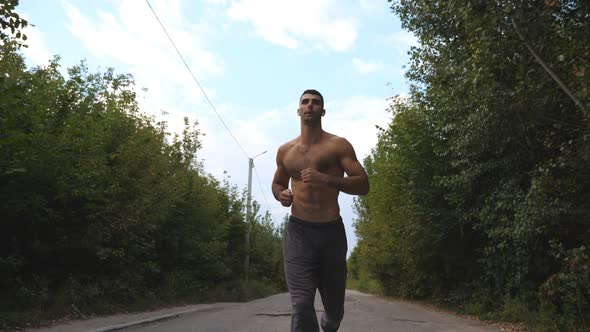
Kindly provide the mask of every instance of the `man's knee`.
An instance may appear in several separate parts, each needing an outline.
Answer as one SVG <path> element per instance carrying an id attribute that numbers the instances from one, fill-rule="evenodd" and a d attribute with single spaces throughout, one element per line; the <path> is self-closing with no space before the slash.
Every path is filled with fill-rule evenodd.
<path id="1" fill-rule="evenodd" d="M 313 302 L 301 302 L 299 303 L 292 303 L 293 312 L 293 316 L 294 315 L 305 317 L 315 317 L 315 310 Z"/>
<path id="2" fill-rule="evenodd" d="M 319 329 L 317 318 L 313 302 L 303 302 L 299 303 L 292 303 L 292 331 L 318 331 Z"/>
<path id="3" fill-rule="evenodd" d="M 322 330 L 326 332 L 332 332 L 337 331 L 340 325 L 341 321 L 343 317 L 343 311 L 339 311 L 334 314 L 330 316 L 326 312 L 322 315 L 321 324 Z"/>

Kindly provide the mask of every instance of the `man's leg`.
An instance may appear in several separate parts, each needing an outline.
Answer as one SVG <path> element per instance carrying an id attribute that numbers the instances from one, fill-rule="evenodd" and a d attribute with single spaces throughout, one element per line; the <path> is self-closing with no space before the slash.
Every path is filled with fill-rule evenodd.
<path id="1" fill-rule="evenodd" d="M 345 292 L 347 275 L 346 260 L 347 245 L 344 224 L 334 226 L 327 235 L 324 247 L 322 251 L 322 264 L 319 288 L 325 312 L 322 316 L 321 323 L 322 329 L 327 332 L 337 331 L 339 327 L 344 314 L 344 310 Z"/>
<path id="2" fill-rule="evenodd" d="M 292 311 L 291 332 L 315 332 L 319 330 L 314 304 L 315 293 L 318 285 L 320 272 L 319 257 L 313 247 L 313 244 L 309 241 L 309 237 L 305 235 L 306 227 L 292 222 L 288 222 L 284 238 L 283 249 L 285 265 L 285 276 L 291 297 Z"/>

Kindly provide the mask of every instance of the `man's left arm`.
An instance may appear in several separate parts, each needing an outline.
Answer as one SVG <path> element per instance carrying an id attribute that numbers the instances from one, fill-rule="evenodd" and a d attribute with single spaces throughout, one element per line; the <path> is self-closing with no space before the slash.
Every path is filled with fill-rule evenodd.
<path id="1" fill-rule="evenodd" d="M 304 183 L 321 183 L 337 190 L 353 195 L 366 195 L 369 191 L 369 186 L 368 177 L 363 167 L 357 159 L 355 152 L 351 144 L 342 137 L 338 145 L 338 154 L 340 164 L 347 176 L 345 177 L 336 176 L 319 172 L 311 168 L 307 168 L 301 172 L 301 177 Z"/>
<path id="2" fill-rule="evenodd" d="M 341 139 L 343 140 L 340 151 L 341 151 L 341 158 L 340 163 L 347 176 L 341 178 L 339 177 L 331 177 L 328 181 L 329 186 L 351 195 L 366 195 L 369 191 L 369 183 L 367 174 L 363 167 L 358 160 L 353 147 L 346 139 Z"/>

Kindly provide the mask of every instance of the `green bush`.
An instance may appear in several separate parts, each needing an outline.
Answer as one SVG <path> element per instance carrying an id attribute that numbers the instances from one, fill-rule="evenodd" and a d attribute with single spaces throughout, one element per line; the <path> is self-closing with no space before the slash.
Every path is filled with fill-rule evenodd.
<path id="1" fill-rule="evenodd" d="M 244 279 L 245 197 L 226 179 L 221 181 L 206 173 L 197 157 L 201 144 L 198 122 L 190 123 L 186 117 L 182 135 L 169 133 L 165 122 L 157 122 L 139 110 L 132 75 L 117 75 L 113 69 L 91 74 L 85 62 L 68 69 L 68 75 L 63 75 L 57 56 L 46 66 L 27 69 L 17 43 L 3 42 L 0 48 L 0 119 L 0 292 L 0 328 L 28 322 L 34 324 L 45 319 L 82 313 L 109 313 L 126 308 L 146 308 L 159 305 L 209 299 L 215 286 L 240 283 Z M 260 216 L 258 204 L 254 201 L 254 209 L 250 280 L 253 285 L 238 293 L 227 292 L 235 300 L 257 296 L 284 289 L 280 233 L 268 215 Z M 0 20 L 10 16 L 11 6 L 0 9 Z M 2 40 L 10 40 L 10 36 L 2 34 Z"/>
<path id="2" fill-rule="evenodd" d="M 372 193 L 356 200 L 355 206 L 358 216 L 355 225 L 360 250 L 355 258 L 355 276 L 366 274 L 368 280 L 376 280 L 387 294 L 412 298 L 423 298 L 488 318 L 526 322 L 541 329 L 538 321 L 555 321 L 544 325 L 565 331 L 589 330 L 587 248 L 590 243 L 590 134 L 589 119 L 590 77 L 587 73 L 590 45 L 586 41 L 588 1 L 417 1 L 392 1 L 392 9 L 400 18 L 402 26 L 414 34 L 420 43 L 409 51 L 411 58 L 406 76 L 411 82 L 409 97 L 392 97 L 389 110 L 392 116 L 390 124 L 380 130 L 377 144 L 365 161 Z M 565 93 L 538 60 L 543 60 L 568 88 L 570 94 Z"/>

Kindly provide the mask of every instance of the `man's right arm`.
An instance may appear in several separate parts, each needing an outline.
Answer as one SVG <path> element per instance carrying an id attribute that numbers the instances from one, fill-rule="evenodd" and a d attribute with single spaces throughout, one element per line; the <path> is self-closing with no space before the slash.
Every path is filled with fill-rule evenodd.
<path id="1" fill-rule="evenodd" d="M 289 195 L 283 192 L 288 189 L 290 177 L 287 172 L 284 166 L 283 161 L 284 155 L 286 149 L 284 145 L 278 149 L 276 160 L 277 165 L 277 169 L 274 176 L 272 186 L 272 191 L 274 196 L 276 200 L 280 201 L 283 206 L 290 206 L 292 202 L 292 195 L 289 191 Z"/>

